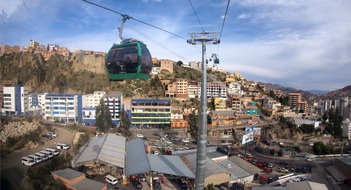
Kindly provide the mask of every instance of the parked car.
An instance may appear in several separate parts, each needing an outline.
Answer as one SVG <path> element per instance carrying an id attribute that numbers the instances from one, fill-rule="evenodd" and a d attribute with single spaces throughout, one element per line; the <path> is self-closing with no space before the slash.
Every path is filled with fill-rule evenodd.
<path id="1" fill-rule="evenodd" d="M 190 142 L 189 138 L 186 138 L 181 140 L 183 141 L 181 142 L 185 143 L 189 143 Z"/>
<path id="2" fill-rule="evenodd" d="M 57 149 L 67 150 L 71 147 L 67 144 L 61 143 L 57 143 L 56 146 Z"/>
<path id="3" fill-rule="evenodd" d="M 143 135 L 138 133 L 136 136 L 138 138 L 144 138 L 144 136 Z"/>
<path id="4" fill-rule="evenodd" d="M 58 136 L 58 135 L 53 132 L 47 132 L 47 136 L 50 137 L 54 138 Z"/>
<path id="5" fill-rule="evenodd" d="M 142 183 L 135 179 L 132 179 L 130 180 L 131 184 L 135 187 L 134 188 L 138 189 L 142 189 L 143 187 Z"/>

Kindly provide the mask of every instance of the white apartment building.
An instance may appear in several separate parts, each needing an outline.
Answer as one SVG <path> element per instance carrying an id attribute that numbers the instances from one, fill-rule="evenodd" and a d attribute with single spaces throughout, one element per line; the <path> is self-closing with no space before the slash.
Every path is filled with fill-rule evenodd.
<path id="1" fill-rule="evenodd" d="M 46 94 L 45 98 L 44 111 L 44 119 L 51 120 L 51 121 L 70 122 L 75 122 L 77 121 L 78 113 L 78 97 L 82 95 L 66 94 Z"/>
<path id="2" fill-rule="evenodd" d="M 226 83 L 220 82 L 208 82 L 207 85 L 207 98 L 216 97 L 222 97 L 226 98 L 227 96 L 227 88 L 225 84 Z M 200 83 L 199 81 L 198 86 L 199 89 L 198 94 L 199 92 L 198 97 L 201 97 L 201 82 Z"/>
<path id="3" fill-rule="evenodd" d="M 343 131 L 342 133 L 343 137 L 347 137 L 349 141 L 350 139 L 351 141 L 351 122 L 347 117 L 342 123 L 342 131 Z"/>
<path id="4" fill-rule="evenodd" d="M 244 91 L 242 90 L 241 89 L 241 84 L 237 82 L 233 82 L 229 83 L 227 90 L 229 95 L 230 94 L 235 94 L 244 95 Z"/>
<path id="5" fill-rule="evenodd" d="M 84 107 L 95 108 L 99 105 L 100 101 L 100 99 L 107 93 L 104 91 L 96 91 L 92 94 L 83 95 L 82 106 Z"/>
<path id="6" fill-rule="evenodd" d="M 103 96 L 103 100 L 106 106 L 108 107 L 111 114 L 112 123 L 114 126 L 118 126 L 120 119 L 120 115 L 122 108 L 123 100 L 123 96 L 121 92 L 110 92 L 104 95 Z"/>
<path id="7" fill-rule="evenodd" d="M 27 112 L 28 112 L 29 108 L 28 101 L 28 92 L 26 87 L 22 87 L 18 85 L 14 87 L 3 87 L 4 107 L 2 110 L 3 115 L 4 114 L 10 114 L 21 115 Z"/>
<path id="8" fill-rule="evenodd" d="M 197 82 L 192 82 L 188 83 L 188 97 L 191 98 L 199 98 L 199 91 L 198 93 L 199 89 L 198 84 Z"/>

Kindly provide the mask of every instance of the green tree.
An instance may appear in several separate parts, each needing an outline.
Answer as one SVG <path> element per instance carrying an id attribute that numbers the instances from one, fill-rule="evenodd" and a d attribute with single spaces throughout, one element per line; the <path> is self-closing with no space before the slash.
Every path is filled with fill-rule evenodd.
<path id="1" fill-rule="evenodd" d="M 181 66 L 183 65 L 183 62 L 182 61 L 178 61 L 176 64 L 176 65 Z"/>
<path id="2" fill-rule="evenodd" d="M 316 142 L 315 144 L 314 142 L 313 149 L 312 147 L 314 153 L 317 155 L 321 155 L 330 154 L 331 152 L 330 148 L 327 146 L 322 142 Z"/>
<path id="3" fill-rule="evenodd" d="M 112 125 L 112 121 L 111 114 L 108 108 L 105 104 L 102 98 L 100 99 L 100 103 L 96 110 L 96 114 L 97 116 L 96 121 L 96 125 L 98 129 L 102 132 L 107 132 Z"/>
<path id="4" fill-rule="evenodd" d="M 191 136 L 193 139 L 197 139 L 198 135 L 199 122 L 200 120 L 199 114 L 196 114 L 195 110 L 193 110 L 192 113 L 190 113 L 187 120 L 189 124 L 189 132 Z"/>
<path id="5" fill-rule="evenodd" d="M 118 132 L 122 134 L 122 135 L 126 137 L 130 137 L 132 134 L 130 130 L 129 129 L 131 125 L 131 122 L 127 113 L 125 110 L 124 106 L 122 106 L 122 108 L 120 116 L 120 121 L 118 129 Z"/>

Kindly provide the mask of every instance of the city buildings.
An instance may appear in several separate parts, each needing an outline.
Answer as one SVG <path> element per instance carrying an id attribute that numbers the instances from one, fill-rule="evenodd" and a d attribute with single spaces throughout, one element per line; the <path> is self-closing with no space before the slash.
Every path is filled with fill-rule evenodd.
<path id="1" fill-rule="evenodd" d="M 3 87 L 3 106 L 2 113 L 5 114 L 21 115 L 26 113 L 27 112 L 29 108 L 28 101 L 28 92 L 26 87 L 23 87 L 19 84 L 14 87 Z"/>
<path id="2" fill-rule="evenodd" d="M 44 118 L 47 120 L 55 121 L 60 122 L 77 122 L 78 120 L 78 115 L 82 113 L 77 112 L 82 106 L 82 95 L 68 94 L 46 94 L 45 98 L 44 111 Z"/>
<path id="3" fill-rule="evenodd" d="M 132 107 L 131 116 L 132 125 L 135 127 L 139 128 L 146 127 L 162 127 L 166 128 L 167 126 L 169 129 L 171 122 L 171 100 L 153 99 L 132 99 L 131 103 Z"/>

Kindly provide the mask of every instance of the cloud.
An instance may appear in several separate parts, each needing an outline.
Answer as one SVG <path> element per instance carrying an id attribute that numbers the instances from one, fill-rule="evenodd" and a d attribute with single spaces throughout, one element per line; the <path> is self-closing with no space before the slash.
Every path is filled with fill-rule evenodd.
<path id="1" fill-rule="evenodd" d="M 245 19 L 250 18 L 250 15 L 248 14 L 241 14 L 236 17 L 239 19 Z"/>

